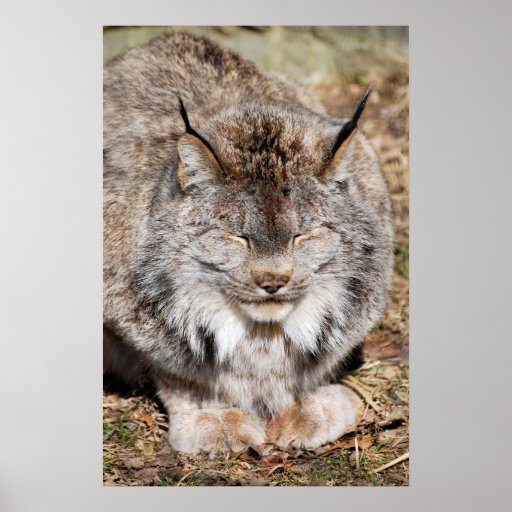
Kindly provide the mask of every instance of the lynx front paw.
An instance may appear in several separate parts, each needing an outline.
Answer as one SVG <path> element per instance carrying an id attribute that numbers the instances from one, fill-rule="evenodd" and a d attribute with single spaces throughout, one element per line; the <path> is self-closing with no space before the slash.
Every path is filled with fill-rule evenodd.
<path id="1" fill-rule="evenodd" d="M 361 401 L 354 392 L 342 385 L 329 385 L 321 387 L 313 393 L 306 395 L 286 409 L 282 415 L 269 422 L 267 429 L 267 440 L 279 446 L 288 446 L 314 448 L 335 440 L 345 433 L 351 425 L 358 421 L 362 408 Z"/>
<path id="2" fill-rule="evenodd" d="M 203 450 L 211 453 L 230 450 L 239 451 L 251 446 L 256 446 L 265 442 L 265 429 L 262 421 L 237 409 L 204 409 L 181 412 L 170 417 L 169 441 L 172 447 L 178 451 L 191 453 Z"/>

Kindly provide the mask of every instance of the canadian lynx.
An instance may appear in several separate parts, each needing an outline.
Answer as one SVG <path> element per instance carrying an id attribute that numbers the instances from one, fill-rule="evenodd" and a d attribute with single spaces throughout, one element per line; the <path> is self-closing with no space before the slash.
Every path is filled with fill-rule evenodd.
<path id="1" fill-rule="evenodd" d="M 350 121 L 331 117 L 302 89 L 281 79 L 263 74 L 251 63 L 205 39 L 173 31 L 108 63 L 104 72 L 104 317 L 107 366 L 122 361 L 129 371 L 141 366 L 150 374 L 169 413 L 169 442 L 180 452 L 237 450 L 267 442 L 312 448 L 340 437 L 357 418 L 361 400 L 349 389 L 335 381 L 339 368 L 378 318 L 385 304 L 392 268 L 392 229 L 390 204 L 377 156 L 356 125 L 368 98 L 366 93 Z"/>

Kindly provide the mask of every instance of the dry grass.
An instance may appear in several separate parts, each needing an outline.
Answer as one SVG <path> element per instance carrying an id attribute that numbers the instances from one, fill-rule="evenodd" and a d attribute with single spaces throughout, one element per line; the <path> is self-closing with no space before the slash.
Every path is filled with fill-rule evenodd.
<path id="1" fill-rule="evenodd" d="M 384 83 L 371 76 L 374 90 L 361 126 L 379 153 L 394 206 L 396 231 L 395 270 L 388 306 L 384 316 L 364 341 L 364 365 L 345 379 L 345 383 L 357 391 L 366 402 L 365 414 L 356 429 L 336 442 L 313 451 L 296 449 L 280 450 L 268 445 L 261 454 L 251 450 L 241 453 L 233 453 L 211 460 L 204 456 L 191 457 L 174 452 L 167 444 L 166 417 L 152 397 L 136 396 L 127 399 L 114 395 L 104 395 L 104 452 L 103 461 L 104 485 L 121 486 L 267 485 L 272 486 L 303 485 L 408 486 L 409 472 L 408 452 L 409 448 L 408 418 L 409 414 L 408 324 L 409 311 L 408 264 L 408 76 L 405 71 Z M 359 83 L 317 88 L 318 93 L 331 114 L 349 116 L 365 88 L 368 77 L 360 77 Z"/>

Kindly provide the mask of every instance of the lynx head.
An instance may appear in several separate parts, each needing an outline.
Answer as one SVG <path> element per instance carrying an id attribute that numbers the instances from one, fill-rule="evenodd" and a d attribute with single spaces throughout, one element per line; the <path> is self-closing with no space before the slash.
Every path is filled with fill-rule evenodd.
<path id="1" fill-rule="evenodd" d="M 173 324 L 191 340 L 192 345 L 198 345 L 200 334 L 225 332 L 231 338 L 250 323 L 279 324 L 299 349 L 314 351 L 319 338 L 326 330 L 326 318 L 341 329 L 351 310 L 356 310 L 353 297 L 365 292 L 357 286 L 365 280 L 361 274 L 372 269 L 366 260 L 367 269 L 360 269 L 361 262 L 355 263 L 354 252 L 362 243 L 370 254 L 372 241 L 368 219 L 360 219 L 361 211 L 351 194 L 358 192 L 350 184 L 358 164 L 352 142 L 358 120 L 366 103 L 369 90 L 362 99 L 352 119 L 344 123 L 306 111 L 283 109 L 277 106 L 246 105 L 224 110 L 213 115 L 200 127 L 193 127 L 180 99 L 180 110 L 185 129 L 177 141 L 178 157 L 177 190 L 172 209 L 164 207 L 151 223 L 144 273 L 139 272 L 140 280 Z M 164 197 L 160 199 L 161 206 L 171 202 Z"/>

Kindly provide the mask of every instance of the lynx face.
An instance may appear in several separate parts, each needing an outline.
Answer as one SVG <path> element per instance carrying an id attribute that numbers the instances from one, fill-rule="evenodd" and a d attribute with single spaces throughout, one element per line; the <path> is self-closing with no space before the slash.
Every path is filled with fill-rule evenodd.
<path id="1" fill-rule="evenodd" d="M 190 244 L 190 257 L 202 264 L 211 284 L 223 293 L 227 299 L 252 320 L 262 322 L 282 322 L 297 304 L 306 299 L 310 290 L 324 278 L 322 269 L 327 271 L 334 256 L 339 253 L 341 240 L 330 221 L 336 213 L 337 204 L 330 199 L 333 191 L 315 175 L 323 170 L 329 142 L 333 143 L 332 126 L 308 128 L 306 120 L 285 115 L 277 110 L 253 110 L 230 112 L 213 119 L 204 132 L 210 148 L 201 141 L 189 135 L 183 135 L 178 142 L 180 160 L 179 182 L 187 195 L 183 201 L 187 217 L 197 204 L 203 205 L 201 228 Z M 194 215 L 184 221 L 188 230 Z"/>
<path id="2" fill-rule="evenodd" d="M 315 214 L 313 205 L 306 203 L 299 188 L 285 197 L 278 197 L 283 192 L 261 189 L 254 192 L 234 191 L 230 197 L 220 192 L 211 207 L 211 221 L 190 245 L 191 256 L 199 261 L 209 272 L 215 285 L 248 316 L 257 321 L 282 321 L 295 305 L 302 300 L 316 280 L 321 279 L 321 273 L 317 274 L 318 270 L 327 266 L 339 249 L 340 235 L 327 226 L 327 215 Z M 222 204 L 226 205 L 224 213 L 216 217 L 215 213 Z"/>

